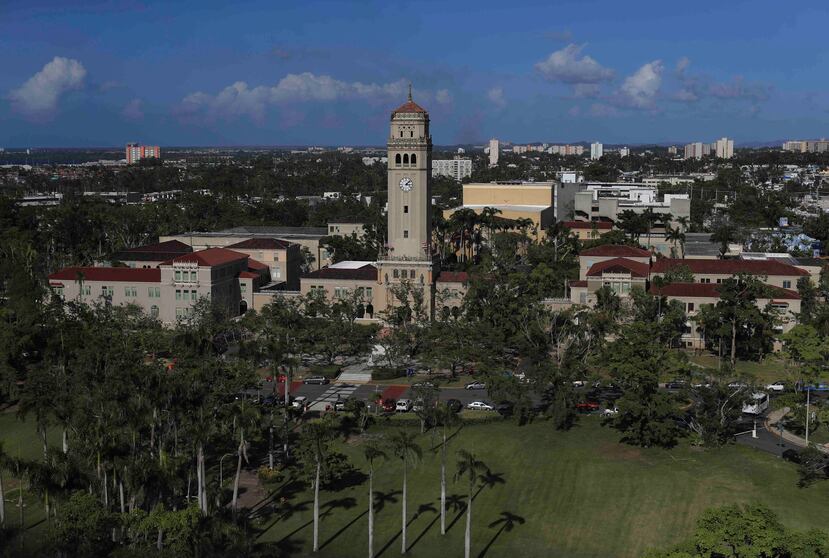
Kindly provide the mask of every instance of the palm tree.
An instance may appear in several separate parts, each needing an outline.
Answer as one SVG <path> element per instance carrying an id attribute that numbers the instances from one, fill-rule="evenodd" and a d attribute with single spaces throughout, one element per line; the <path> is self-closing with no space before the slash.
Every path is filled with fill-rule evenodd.
<path id="1" fill-rule="evenodd" d="M 441 491 L 440 502 L 441 524 L 441 534 L 445 536 L 446 530 L 446 460 L 447 438 L 447 431 L 461 423 L 461 418 L 444 403 L 437 408 L 437 419 L 442 428 L 441 459 Z"/>
<path id="2" fill-rule="evenodd" d="M 255 427 L 258 423 L 259 415 L 254 407 L 243 400 L 235 409 L 237 422 L 239 429 L 239 444 L 237 452 L 237 466 L 233 489 L 232 507 L 234 514 L 237 512 L 238 498 L 238 493 L 242 464 L 242 460 L 248 461 L 247 452 L 247 441 L 245 437 L 245 431 L 246 427 Z M 199 482 L 203 480 L 199 475 Z M 199 494 L 203 496 L 200 489 Z"/>
<path id="3" fill-rule="evenodd" d="M 387 456 L 377 445 L 369 444 L 364 447 L 364 457 L 368 463 L 369 471 L 368 529 L 368 554 L 369 558 L 373 558 L 374 554 L 373 544 L 374 534 L 374 507 L 373 503 L 374 499 L 373 483 L 374 471 L 374 464 L 376 460 L 382 459 L 386 459 Z"/>
<path id="4" fill-rule="evenodd" d="M 680 243 L 682 247 L 682 258 L 684 258 L 684 249 L 685 235 L 679 227 L 675 228 L 671 227 L 669 223 L 666 226 L 666 232 L 665 234 L 666 240 L 670 241 L 673 245 L 672 252 L 673 252 L 672 256 L 675 256 L 676 248 L 677 243 Z"/>
<path id="5" fill-rule="evenodd" d="M 474 454 L 464 450 L 458 450 L 458 458 L 457 467 L 455 476 L 456 480 L 464 476 L 468 477 L 469 484 L 468 487 L 467 512 L 465 538 L 465 558 L 470 558 L 471 548 L 471 530 L 472 508 L 473 490 L 476 482 L 487 470 L 486 464 L 476 458 Z"/>
<path id="6" fill-rule="evenodd" d="M 415 440 L 415 435 L 409 433 L 403 430 L 400 430 L 391 437 L 391 444 L 394 455 L 402 461 L 403 475 L 402 510 L 402 531 L 401 554 L 405 554 L 407 549 L 406 535 L 407 531 L 407 471 L 409 463 L 413 465 L 422 458 L 422 450 Z"/>
<path id="7" fill-rule="evenodd" d="M 319 548 L 319 490 L 322 465 L 325 459 L 327 451 L 327 444 L 331 437 L 331 428 L 328 423 L 320 421 L 309 422 L 305 427 L 304 434 L 310 444 L 314 457 L 316 468 L 314 486 L 314 497 L 313 520 L 314 524 L 313 535 L 313 552 L 317 552 Z"/>

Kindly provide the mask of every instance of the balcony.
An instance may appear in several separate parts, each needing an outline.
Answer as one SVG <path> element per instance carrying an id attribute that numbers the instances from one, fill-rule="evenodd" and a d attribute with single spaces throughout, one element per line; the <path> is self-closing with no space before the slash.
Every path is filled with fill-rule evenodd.
<path id="1" fill-rule="evenodd" d="M 396 255 L 393 248 L 384 247 L 379 250 L 378 261 L 425 262 L 432 262 L 435 256 L 432 252 L 430 248 L 421 248 L 416 256 L 406 255 Z"/>

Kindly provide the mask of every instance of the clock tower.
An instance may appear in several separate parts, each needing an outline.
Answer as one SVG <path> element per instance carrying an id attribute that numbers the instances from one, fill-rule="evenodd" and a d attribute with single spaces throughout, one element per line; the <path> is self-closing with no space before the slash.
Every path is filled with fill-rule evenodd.
<path id="1" fill-rule="evenodd" d="M 387 306 L 393 306 L 393 297 L 389 290 L 394 285 L 406 282 L 413 287 L 424 289 L 424 300 L 431 315 L 434 260 L 431 249 L 432 232 L 431 217 L 431 179 L 432 147 L 428 112 L 413 101 L 410 86 L 408 100 L 391 113 L 390 132 L 388 143 L 388 225 L 387 242 L 377 263 L 380 282 L 387 286 Z"/>

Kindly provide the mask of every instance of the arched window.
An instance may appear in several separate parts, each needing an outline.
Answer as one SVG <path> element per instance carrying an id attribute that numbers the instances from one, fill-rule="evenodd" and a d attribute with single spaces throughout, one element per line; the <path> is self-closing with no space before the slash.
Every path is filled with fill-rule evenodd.
<path id="1" fill-rule="evenodd" d="M 413 137 L 413 131 L 410 131 L 410 137 Z"/>
<path id="2" fill-rule="evenodd" d="M 154 305 L 152 305 L 150 311 L 150 316 L 153 318 L 157 318 L 159 314 L 159 310 L 158 306 Z"/>
<path id="3" fill-rule="evenodd" d="M 400 166 L 401 162 L 401 156 L 398 152 L 395 157 L 395 162 L 396 166 Z"/>
<path id="4" fill-rule="evenodd" d="M 414 165 L 416 164 L 416 154 L 412 154 L 411 157 L 411 164 Z"/>
<path id="5" fill-rule="evenodd" d="M 403 157 L 403 163 L 404 165 L 408 165 L 409 163 L 409 156 L 408 154 L 404 154 Z"/>
<path id="6" fill-rule="evenodd" d="M 401 129 L 400 134 L 401 139 L 403 136 L 403 132 Z"/>

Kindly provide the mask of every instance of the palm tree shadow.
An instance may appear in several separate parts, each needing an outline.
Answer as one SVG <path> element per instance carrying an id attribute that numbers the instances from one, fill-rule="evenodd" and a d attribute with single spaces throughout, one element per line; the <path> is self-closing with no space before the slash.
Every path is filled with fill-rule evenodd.
<path id="1" fill-rule="evenodd" d="M 453 520 L 447 525 L 446 530 L 447 533 L 457 522 L 466 510 L 467 505 L 463 495 L 455 494 L 447 496 L 447 509 L 457 510 L 457 514 Z"/>
<path id="2" fill-rule="evenodd" d="M 412 549 L 440 518 L 440 515 L 431 503 L 420 506 L 416 515 L 415 514 L 415 518 L 422 513 L 429 511 L 436 514 L 435 516 L 413 541 L 409 546 L 408 550 Z"/>
<path id="3" fill-rule="evenodd" d="M 387 492 L 377 491 L 374 492 L 375 501 L 374 502 L 374 510 L 375 514 L 380 512 L 387 504 L 397 503 L 396 495 L 401 495 L 403 491 L 397 490 Z"/>
<path id="4" fill-rule="evenodd" d="M 320 551 L 336 539 L 341 535 L 359 520 L 359 519 L 368 514 L 368 510 L 364 510 L 336 532 L 320 545 Z"/>
<path id="5" fill-rule="evenodd" d="M 488 470 L 480 476 L 480 484 L 477 490 L 473 496 L 473 500 L 477 497 L 484 488 L 492 488 L 496 485 L 501 485 L 506 484 L 503 473 L 496 473 Z"/>
<path id="6" fill-rule="evenodd" d="M 447 444 L 454 438 L 458 435 L 463 428 L 463 425 L 460 425 L 453 433 L 448 436 L 446 440 Z M 431 447 L 429 451 L 435 453 L 440 450 L 443 444 L 442 438 L 439 443 L 435 446 Z"/>
<path id="7" fill-rule="evenodd" d="M 327 502 L 320 507 L 324 509 L 320 512 L 320 519 L 327 517 L 337 508 L 349 509 L 357 505 L 354 497 L 348 497 L 346 498 L 332 500 Z M 299 532 L 313 523 L 313 517 L 312 519 L 304 523 L 282 538 L 278 543 L 283 543 Z"/>
<path id="8" fill-rule="evenodd" d="M 256 538 L 262 537 L 261 536 L 273 527 L 277 522 L 287 519 L 297 512 L 306 511 L 309 505 L 314 502 L 309 500 L 304 502 L 299 502 L 295 504 L 288 502 L 281 503 L 275 515 L 277 515 L 270 524 L 262 528 Z"/>
<path id="9" fill-rule="evenodd" d="M 409 526 L 421 515 L 428 512 L 437 513 L 437 511 L 434 504 L 430 502 L 429 503 L 421 504 L 406 525 Z M 402 528 L 374 555 L 378 557 L 384 553 L 402 534 Z M 406 551 L 410 550 L 414 545 L 414 543 L 410 543 L 407 548 Z M 422 534 L 414 541 L 417 542 L 423 534 Z"/>
<path id="10" fill-rule="evenodd" d="M 495 521 L 489 524 L 490 528 L 500 527 L 479 554 L 477 558 L 484 558 L 490 548 L 503 532 L 511 532 L 517 525 L 521 525 L 525 523 L 525 519 L 522 517 L 507 511 L 502 511 L 499 518 Z"/>

